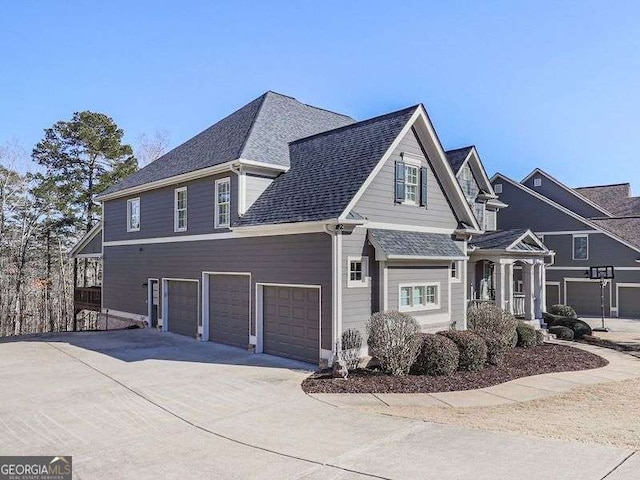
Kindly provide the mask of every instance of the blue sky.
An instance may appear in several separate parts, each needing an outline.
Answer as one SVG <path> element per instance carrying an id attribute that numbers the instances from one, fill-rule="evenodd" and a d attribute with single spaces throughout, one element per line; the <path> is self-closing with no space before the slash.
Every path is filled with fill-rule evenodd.
<path id="1" fill-rule="evenodd" d="M 572 186 L 630 181 L 640 194 L 638 161 L 640 94 L 640 3 L 628 1 L 507 1 L 387 2 L 368 1 L 278 2 L 196 2 L 184 0 L 178 2 L 150 1 L 16 1 L 0 3 L 0 144 L 14 138 L 29 150 L 41 138 L 43 129 L 79 110 L 90 109 L 112 115 L 132 143 L 142 134 L 166 129 L 174 147 L 267 90 L 288 94 L 302 101 L 363 119 L 420 102 L 425 104 L 446 149 L 475 143 L 490 174 L 499 171 L 519 180 L 538 165 Z"/>

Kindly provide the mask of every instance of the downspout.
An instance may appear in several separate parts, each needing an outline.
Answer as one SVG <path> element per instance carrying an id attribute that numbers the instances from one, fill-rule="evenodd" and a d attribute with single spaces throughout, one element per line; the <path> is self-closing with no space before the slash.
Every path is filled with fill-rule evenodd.
<path id="1" fill-rule="evenodd" d="M 331 235 L 332 239 L 332 333 L 331 337 L 332 341 L 330 364 L 337 358 L 340 346 L 342 323 L 342 237 L 341 235 L 342 225 L 338 224 L 334 226 L 325 225 L 324 229 L 327 234 Z"/>

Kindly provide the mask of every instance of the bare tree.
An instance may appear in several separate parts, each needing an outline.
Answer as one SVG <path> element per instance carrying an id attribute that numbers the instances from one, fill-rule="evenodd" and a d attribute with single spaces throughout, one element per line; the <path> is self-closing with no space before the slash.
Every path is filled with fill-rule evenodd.
<path id="1" fill-rule="evenodd" d="M 157 130 L 151 135 L 143 134 L 138 137 L 137 145 L 134 149 L 135 157 L 137 158 L 139 166 L 143 167 L 154 161 L 168 151 L 169 145 L 169 135 L 167 131 L 163 130 Z"/>

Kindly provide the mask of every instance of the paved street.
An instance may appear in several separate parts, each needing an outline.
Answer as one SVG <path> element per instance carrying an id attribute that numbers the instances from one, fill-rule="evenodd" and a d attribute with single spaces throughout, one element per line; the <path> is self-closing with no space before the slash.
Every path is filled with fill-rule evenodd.
<path id="1" fill-rule="evenodd" d="M 73 455 L 75 478 L 92 479 L 122 478 L 325 479 L 405 478 L 440 479 L 603 479 L 612 480 L 631 479 L 640 468 L 640 458 L 629 450 L 459 428 L 373 414 L 331 406 L 304 394 L 298 385 L 310 366 L 265 355 L 252 355 L 240 350 L 149 330 L 46 335 L 25 340 L 0 342 L 0 421 L 0 453 L 11 454 Z"/>

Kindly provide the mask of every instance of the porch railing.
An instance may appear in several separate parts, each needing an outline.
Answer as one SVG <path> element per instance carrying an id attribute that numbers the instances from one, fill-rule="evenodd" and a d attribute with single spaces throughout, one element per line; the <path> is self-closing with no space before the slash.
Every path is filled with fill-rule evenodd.
<path id="1" fill-rule="evenodd" d="M 91 287 L 75 287 L 74 292 L 74 309 L 77 311 L 83 310 L 100 311 L 101 307 L 101 287 L 97 286 Z"/>
<path id="2" fill-rule="evenodd" d="M 525 295 L 521 293 L 513 293 L 513 312 L 514 316 L 519 317 L 524 317 L 525 311 Z"/>

